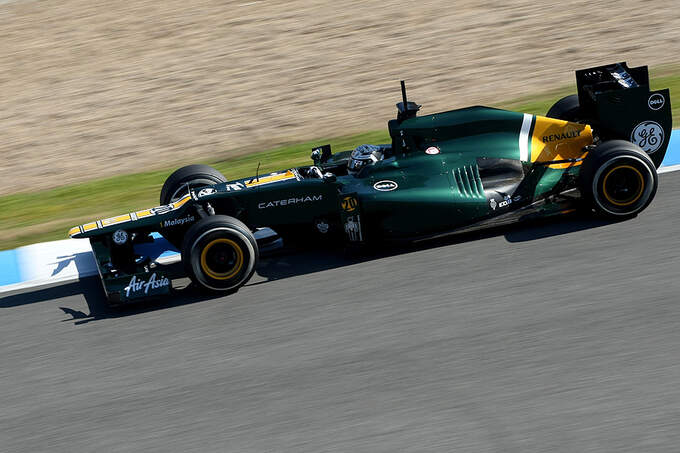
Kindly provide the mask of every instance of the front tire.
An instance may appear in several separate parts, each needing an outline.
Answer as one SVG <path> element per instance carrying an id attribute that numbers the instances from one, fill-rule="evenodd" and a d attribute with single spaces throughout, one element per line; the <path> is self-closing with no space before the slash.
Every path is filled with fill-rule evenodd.
<path id="1" fill-rule="evenodd" d="M 624 140 L 613 140 L 604 142 L 588 153 L 582 165 L 579 177 L 579 185 L 583 198 L 597 214 L 614 219 L 623 219 L 635 216 L 645 209 L 652 201 L 658 188 L 658 177 L 655 166 L 646 153 L 636 145 Z"/>
<path id="2" fill-rule="evenodd" d="M 239 220 L 229 216 L 217 215 L 202 219 L 191 227 L 186 233 L 182 247 L 182 261 L 186 272 L 193 282 L 202 288 L 210 291 L 231 293 L 236 291 L 248 281 L 254 273 L 259 259 L 259 252 L 257 243 L 250 229 Z"/>
<path id="3" fill-rule="evenodd" d="M 216 169 L 207 165 L 195 164 L 180 168 L 171 174 L 166 180 L 160 192 L 160 205 L 166 205 L 178 200 L 188 193 L 187 188 L 196 189 L 220 183 L 227 182 L 226 178 Z"/>
<path id="4" fill-rule="evenodd" d="M 160 192 L 160 205 L 166 205 L 172 203 L 180 199 L 189 193 L 189 190 L 194 190 L 220 183 L 226 182 L 226 178 L 217 170 L 207 165 L 196 164 L 179 168 L 167 178 Z M 181 243 L 188 228 L 175 226 L 168 228 L 161 228 L 160 233 L 175 247 L 181 250 Z"/>

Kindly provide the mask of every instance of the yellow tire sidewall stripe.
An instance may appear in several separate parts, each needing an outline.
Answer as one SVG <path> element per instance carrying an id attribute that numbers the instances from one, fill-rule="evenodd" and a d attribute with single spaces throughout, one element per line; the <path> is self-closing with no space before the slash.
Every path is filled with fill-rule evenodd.
<path id="1" fill-rule="evenodd" d="M 243 266 L 244 260 L 244 254 L 242 248 L 233 240 L 226 238 L 219 238 L 211 241 L 202 249 L 200 259 L 201 268 L 206 275 L 211 278 L 217 280 L 227 280 L 232 278 L 240 272 Z M 207 255 L 209 250 L 216 244 L 227 244 L 233 248 L 237 256 L 236 262 L 231 270 L 227 272 L 221 273 L 214 272 L 209 266 L 207 262 Z"/>
<path id="2" fill-rule="evenodd" d="M 644 192 L 645 187 L 645 183 L 644 178 L 641 172 L 636 168 L 630 165 L 618 165 L 608 170 L 603 179 L 602 186 L 602 190 L 603 194 L 607 200 L 609 202 L 616 206 L 624 207 L 629 206 L 633 204 L 638 201 Z M 606 184 L 607 180 L 612 173 L 621 169 L 630 169 L 634 171 L 637 175 L 639 179 L 640 183 L 640 188 L 638 192 L 633 199 L 623 202 L 618 202 L 614 200 L 606 190 Z"/>

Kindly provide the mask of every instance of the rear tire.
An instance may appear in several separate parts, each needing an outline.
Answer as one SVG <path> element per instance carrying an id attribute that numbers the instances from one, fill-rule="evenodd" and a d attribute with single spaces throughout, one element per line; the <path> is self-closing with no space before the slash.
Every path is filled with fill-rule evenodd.
<path id="1" fill-rule="evenodd" d="M 645 209 L 652 202 L 658 187 L 658 177 L 655 166 L 646 153 L 636 145 L 624 140 L 613 140 L 604 142 L 588 153 L 581 167 L 579 177 L 579 185 L 583 198 L 597 214 L 614 219 L 622 219 L 633 217 Z"/>
<path id="2" fill-rule="evenodd" d="M 258 245 L 250 229 L 240 221 L 232 217 L 220 215 L 216 215 L 202 219 L 191 227 L 185 235 L 182 247 L 182 261 L 187 274 L 195 284 L 204 289 L 217 292 L 232 293 L 236 291 L 250 279 L 255 271 L 259 257 Z"/>
<path id="3" fill-rule="evenodd" d="M 546 115 L 548 117 L 573 122 L 581 122 L 585 118 L 581 118 L 581 114 L 578 95 L 569 95 L 557 101 L 548 111 Z"/>

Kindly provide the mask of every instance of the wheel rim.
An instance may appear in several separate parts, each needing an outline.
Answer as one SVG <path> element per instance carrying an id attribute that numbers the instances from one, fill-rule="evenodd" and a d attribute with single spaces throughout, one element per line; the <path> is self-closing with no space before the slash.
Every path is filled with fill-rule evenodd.
<path id="1" fill-rule="evenodd" d="M 624 207 L 632 205 L 638 201 L 644 192 L 645 186 L 644 178 L 641 172 L 636 168 L 630 165 L 618 165 L 608 170 L 603 179 L 602 188 L 603 194 L 607 201 L 615 206 Z"/>
<path id="2" fill-rule="evenodd" d="M 206 245 L 201 252 L 200 261 L 201 267 L 204 273 L 209 277 L 216 280 L 229 280 L 238 274 L 242 269 L 244 262 L 244 253 L 240 246 L 233 240 L 226 238 L 219 238 L 213 240 Z"/>
<path id="3" fill-rule="evenodd" d="M 191 278 L 202 287 L 210 290 L 223 292 L 238 288 L 248 281 L 254 272 L 258 260 L 257 246 L 251 234 L 250 236 L 231 225 L 224 225 L 208 229 L 193 240 L 182 249 L 182 259 Z M 227 277 L 214 278 L 206 272 L 201 262 L 201 257 L 205 248 L 212 242 L 219 239 L 227 239 L 234 242 L 243 255 L 243 261 L 239 270 L 231 278 Z M 208 267 L 209 272 L 214 276 L 219 270 Z M 228 270 L 221 270 L 222 274 Z M 228 272 L 235 271 L 238 267 Z"/>

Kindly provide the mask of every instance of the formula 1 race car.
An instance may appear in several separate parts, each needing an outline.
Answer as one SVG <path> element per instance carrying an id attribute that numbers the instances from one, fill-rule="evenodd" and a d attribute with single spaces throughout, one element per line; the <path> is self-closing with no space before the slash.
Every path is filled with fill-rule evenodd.
<path id="1" fill-rule="evenodd" d="M 221 293 L 234 292 L 253 276 L 265 239 L 256 239 L 258 229 L 266 227 L 276 232 L 278 241 L 299 238 L 316 243 L 325 238 L 352 246 L 421 239 L 563 213 L 581 207 L 600 215 L 617 219 L 635 216 L 650 204 L 658 187 L 656 168 L 661 164 L 668 146 L 672 125 L 669 89 L 650 91 L 647 67 L 629 68 L 625 62 L 576 71 L 577 93 L 559 100 L 544 117 L 478 106 L 417 117 L 420 106 L 407 100 L 404 82 L 397 118 L 388 122 L 391 144 L 367 145 L 333 154 L 328 144 L 312 150 L 313 165 L 231 181 L 207 165 L 188 165 L 171 174 L 161 189 L 159 206 L 73 227 L 71 238 L 89 238 L 107 297 L 112 305 L 171 292 L 173 275 L 166 267 L 140 252 L 141 246 L 161 236 L 180 250 L 184 273 L 200 288 Z"/>

